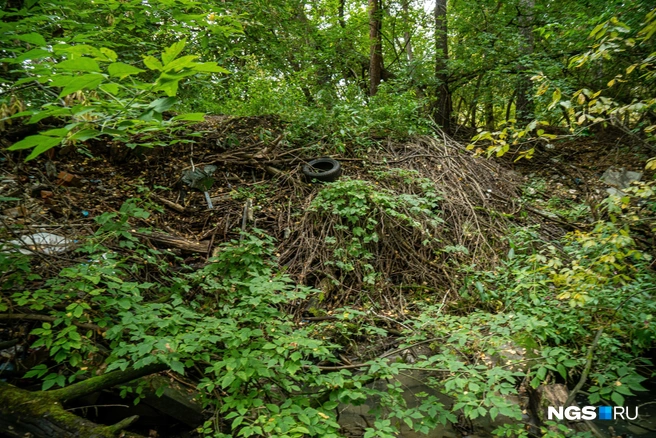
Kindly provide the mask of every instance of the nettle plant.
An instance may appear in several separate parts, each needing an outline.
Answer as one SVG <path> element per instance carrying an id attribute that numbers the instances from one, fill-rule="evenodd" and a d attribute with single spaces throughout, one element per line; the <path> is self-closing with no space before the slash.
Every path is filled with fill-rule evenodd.
<path id="1" fill-rule="evenodd" d="M 26 123 L 34 124 L 48 118 L 57 118 L 66 123 L 64 127 L 45 130 L 15 143 L 8 150 L 32 149 L 26 160 L 33 159 L 52 148 L 62 145 L 73 145 L 104 136 L 133 148 L 138 145 L 148 147 L 171 145 L 185 140 L 166 137 L 190 123 L 203 120 L 203 113 L 185 113 L 166 119 L 161 115 L 176 104 L 176 96 L 180 82 L 186 78 L 229 73 L 214 62 L 199 62 L 196 55 L 181 55 L 187 43 L 184 39 L 173 44 L 161 53 L 159 59 L 153 56 L 143 56 L 143 68 L 122 62 L 112 49 L 84 44 L 69 44 L 63 43 L 48 45 L 43 37 L 37 34 L 29 34 L 29 42 L 38 47 L 13 58 L 2 59 L 22 71 L 27 71 L 26 77 L 15 82 L 14 87 L 35 81 L 52 91 L 57 98 L 38 108 L 32 108 L 13 114 L 11 118 L 29 118 Z"/>
<path id="2" fill-rule="evenodd" d="M 344 276 L 354 272 L 361 276 L 364 284 L 374 285 L 380 276 L 372 264 L 375 258 L 376 247 L 380 240 L 392 235 L 397 227 L 406 228 L 419 234 L 423 245 L 430 245 L 437 242 L 437 229 L 444 221 L 438 216 L 438 210 L 440 197 L 429 180 L 418 177 L 416 172 L 395 169 L 375 176 L 379 178 L 401 178 L 406 184 L 416 186 L 417 193 L 397 193 L 374 182 L 363 180 L 342 180 L 329 184 L 321 190 L 311 204 L 311 211 L 331 215 L 331 233 L 325 239 L 326 244 L 332 247 L 332 258 L 324 263 L 328 266 L 335 266 Z"/>

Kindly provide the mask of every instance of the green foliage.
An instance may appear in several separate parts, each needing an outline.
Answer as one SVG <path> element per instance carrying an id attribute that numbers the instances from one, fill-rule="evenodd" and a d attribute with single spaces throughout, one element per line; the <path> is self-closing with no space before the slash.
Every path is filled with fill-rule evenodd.
<path id="1" fill-rule="evenodd" d="M 653 294 L 654 275 L 648 268 L 650 257 L 635 248 L 635 243 L 624 230 L 619 230 L 612 224 L 599 223 L 593 231 L 587 233 L 577 232 L 564 237 L 561 247 L 540 241 L 534 232 L 518 231 L 511 241 L 511 250 L 503 267 L 491 273 L 478 273 L 468 280 L 472 285 L 462 295 L 496 311 L 504 309 L 503 316 L 521 324 L 513 331 L 515 340 L 536 354 L 531 368 L 532 382 L 535 387 L 555 374 L 567 382 L 585 362 L 585 353 L 598 329 L 605 328 L 605 332 L 594 353 L 593 369 L 594 383 L 590 388 L 591 404 L 602 400 L 617 403 L 622 397 L 642 388 L 638 383 L 645 379 L 638 374 L 639 367 L 650 362 L 634 360 L 652 346 L 656 333 L 650 322 L 654 311 Z"/>
<path id="2" fill-rule="evenodd" d="M 506 154 L 513 145 L 516 149 L 519 145 L 522 145 L 522 150 L 517 151 L 517 155 L 514 161 L 532 158 L 535 151 L 534 147 L 525 148 L 533 143 L 544 143 L 549 144 L 549 141 L 557 138 L 556 135 L 547 133 L 542 129 L 536 129 L 540 125 L 548 125 L 548 123 L 534 121 L 522 128 L 518 128 L 515 124 L 514 118 L 507 123 L 502 123 L 500 131 L 490 132 L 479 129 L 479 133 L 472 138 L 472 143 L 465 147 L 469 150 L 476 148 L 476 154 L 486 153 L 488 158 L 494 154 L 497 158 Z M 481 142 L 488 146 L 484 149 L 476 146 Z"/>
<path id="3" fill-rule="evenodd" d="M 327 266 L 335 266 L 342 275 L 353 273 L 362 276 L 362 280 L 365 284 L 374 285 L 380 278 L 380 273 L 375 271 L 372 262 L 375 257 L 375 249 L 381 238 L 386 238 L 385 227 L 405 227 L 420 234 L 424 246 L 438 242 L 436 228 L 443 222 L 438 213 L 439 202 L 440 198 L 430 181 L 415 177 L 416 173 L 396 169 L 376 174 L 378 178 L 398 178 L 416 187 L 418 194 L 397 193 L 366 180 L 342 180 L 329 184 L 321 190 L 312 203 L 310 208 L 321 216 L 330 215 L 334 220 L 331 234 L 326 237 L 326 243 L 333 248 L 332 252 L 333 258 L 327 262 Z"/>
<path id="4" fill-rule="evenodd" d="M 367 386 L 368 382 L 397 375 L 406 365 L 375 361 L 366 374 L 354 374 L 347 370 L 326 372 L 315 364 L 334 360 L 336 345 L 331 344 L 310 325 L 298 326 L 283 309 L 287 304 L 303 300 L 316 291 L 295 284 L 277 269 L 273 258 L 273 239 L 256 230 L 241 240 L 224 244 L 216 257 L 199 271 L 170 272 L 169 263 L 176 258 L 171 254 L 143 246 L 130 232 L 131 218 L 147 218 L 149 204 L 130 199 L 117 213 L 105 213 L 97 218 L 98 231 L 77 250 L 86 261 L 72 264 L 36 287 L 41 277 L 26 275 L 31 270 L 23 254 L 17 253 L 0 253 L 2 262 L 16 261 L 16 271 L 3 275 L 2 288 L 14 288 L 21 276 L 26 287 L 10 296 L 12 306 L 53 317 L 53 321 L 43 323 L 31 333 L 35 338 L 33 348 L 45 347 L 52 355 L 52 365 L 41 364 L 25 375 L 43 379 L 43 389 L 64 385 L 90 373 L 104 363 L 107 371 L 141 367 L 157 362 L 165 363 L 176 373 L 200 373 L 198 388 L 206 405 L 215 410 L 222 420 L 206 423 L 199 432 L 212 436 L 249 436 L 266 434 L 272 436 L 337 436 L 336 408 L 339 403 L 361 404 L 369 397 L 378 397 L 386 408 L 378 412 L 377 427 L 392 434 L 396 429 L 390 419 L 401 419 L 415 429 L 427 431 L 436 424 L 454 418 L 430 396 L 419 408 L 407 409 L 399 386 L 374 390 Z M 122 255 L 110 249 L 116 245 L 130 249 L 129 255 Z M 142 280 L 145 269 L 157 283 Z M 365 330 L 381 330 L 371 326 Z"/>
<path id="5" fill-rule="evenodd" d="M 136 135 L 142 135 L 139 146 L 154 147 L 181 141 L 159 138 L 163 132 L 171 136 L 188 122 L 203 120 L 203 113 L 193 113 L 177 115 L 169 120 L 164 120 L 162 114 L 174 105 L 179 82 L 189 76 L 211 73 L 227 73 L 227 71 L 214 63 L 202 63 L 194 60 L 198 57 L 191 55 L 179 57 L 187 42 L 182 40 L 165 49 L 160 56 L 161 61 L 152 56 L 145 56 L 142 64 L 156 76 L 152 82 L 142 82 L 136 77 L 145 70 L 117 61 L 117 55 L 112 49 L 89 46 L 60 44 L 54 46 L 52 56 L 64 57 L 64 61 L 54 62 L 48 60 L 38 63 L 37 76 L 29 80 L 36 80 L 60 91 L 57 97 L 63 100 L 45 104 L 42 108 L 20 112 L 11 117 L 31 116 L 27 123 L 36 123 L 48 117 L 64 118 L 66 124 L 65 128 L 51 129 L 28 137 L 10 146 L 9 150 L 33 149 L 26 159 L 30 160 L 58 145 L 74 144 L 107 135 L 132 147 L 137 145 L 131 142 Z M 167 96 L 152 99 L 161 93 Z"/>

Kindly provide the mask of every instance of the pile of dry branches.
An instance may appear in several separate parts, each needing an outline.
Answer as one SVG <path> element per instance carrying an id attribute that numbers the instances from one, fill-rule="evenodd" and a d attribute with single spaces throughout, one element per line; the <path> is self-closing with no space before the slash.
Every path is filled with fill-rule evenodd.
<path id="1" fill-rule="evenodd" d="M 438 137 L 424 136 L 402 144 L 389 143 L 355 168 L 353 162 L 347 163 L 346 178 L 368 181 L 364 188 L 374 188 L 373 192 L 362 194 L 373 206 L 361 222 L 354 223 L 337 214 L 330 205 L 322 205 L 321 192 L 313 191 L 303 200 L 298 200 L 305 208 L 304 216 L 297 222 L 292 238 L 281 245 L 281 262 L 299 281 L 317 286 L 323 290 L 324 298 L 341 304 L 367 294 L 375 302 L 400 298 L 403 306 L 403 291 L 446 292 L 458 283 L 456 261 L 484 268 L 495 263 L 509 224 L 507 217 L 513 210 L 512 199 L 518 196 L 519 177 L 493 161 L 474 156 L 460 144 L 446 136 Z M 429 183 L 440 198 L 432 213 L 398 202 L 396 213 L 376 202 L 376 192 L 402 200 L 407 195 L 414 195 L 421 199 L 427 195 L 419 186 L 421 181 Z M 339 264 L 335 248 L 350 248 L 354 242 L 364 248 L 353 252 L 354 258 L 364 253 L 370 256 L 350 261 L 351 265 L 344 269 L 349 250 Z M 380 237 L 374 240 L 358 239 L 357 233 L 368 223 L 376 225 L 369 231 Z M 372 271 L 379 274 L 373 282 L 368 274 Z M 413 179 L 403 178 L 409 174 L 415 174 Z M 441 219 L 437 224 L 434 214 Z M 396 168 L 396 178 L 391 170 Z"/>

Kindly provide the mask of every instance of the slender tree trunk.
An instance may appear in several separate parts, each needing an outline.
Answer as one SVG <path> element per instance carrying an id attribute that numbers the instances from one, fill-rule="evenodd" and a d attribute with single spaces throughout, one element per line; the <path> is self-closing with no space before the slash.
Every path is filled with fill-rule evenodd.
<path id="1" fill-rule="evenodd" d="M 455 112 L 457 120 L 459 121 L 459 114 L 461 113 L 461 109 L 463 105 L 465 102 L 464 98 L 461 95 L 460 98 L 458 101 Z"/>
<path id="2" fill-rule="evenodd" d="M 527 67 L 525 63 L 521 63 L 518 67 L 519 74 L 517 83 L 516 110 L 516 119 L 520 125 L 526 125 L 531 121 L 534 115 L 534 104 L 532 98 L 532 84 L 530 79 L 530 75 L 526 73 Z M 535 0 L 519 0 L 519 11 L 520 15 L 518 21 L 522 38 L 522 42 L 520 47 L 520 51 L 526 62 L 528 58 L 533 52 L 534 48 L 533 25 L 533 17 L 535 4 Z"/>
<path id="3" fill-rule="evenodd" d="M 567 109 L 560 105 L 558 105 L 560 108 L 563 115 L 565 121 L 566 121 L 568 128 L 571 128 L 571 122 Z"/>
<path id="4" fill-rule="evenodd" d="M 493 131 L 495 129 L 494 108 L 493 102 L 489 98 L 485 103 L 485 129 L 489 131 Z"/>
<path id="5" fill-rule="evenodd" d="M 338 10 L 338 20 L 340 25 L 343 29 L 346 27 L 345 24 L 344 16 L 345 4 L 345 0 L 341 0 L 339 1 Z"/>
<path id="6" fill-rule="evenodd" d="M 381 31 L 382 25 L 382 17 L 380 4 L 380 0 L 369 0 L 370 50 L 370 64 L 369 68 L 370 84 L 370 88 L 369 92 L 370 96 L 376 95 L 381 81 L 383 67 Z"/>
<path id="7" fill-rule="evenodd" d="M 447 0 L 436 0 L 435 11 L 434 9 L 435 21 L 436 65 L 435 70 L 435 74 L 437 82 L 436 102 L 433 109 L 433 117 L 436 123 L 446 132 L 451 132 L 452 100 L 448 84 L 448 68 L 447 64 L 448 58 L 447 12 Z"/>
<path id="8" fill-rule="evenodd" d="M 413 53 L 412 46 L 409 29 L 410 25 L 408 17 L 409 13 L 409 0 L 404 0 L 402 5 L 403 15 L 403 21 L 405 29 L 404 34 L 404 44 L 408 62 L 413 62 Z"/>
<path id="9" fill-rule="evenodd" d="M 484 74 L 480 74 L 476 83 L 476 84 L 472 102 L 470 114 L 471 114 L 471 121 L 470 126 L 471 124 L 472 129 L 476 129 L 477 127 L 476 119 L 478 106 L 478 102 L 480 93 L 480 89 L 482 81 Z"/>
<path id="10" fill-rule="evenodd" d="M 512 106 L 515 99 L 516 93 L 517 95 L 517 90 L 515 90 L 509 99 L 507 104 L 506 111 L 505 119 L 506 123 L 508 123 L 510 119 Z"/>
<path id="11" fill-rule="evenodd" d="M 488 131 L 492 131 L 495 129 L 494 106 L 494 93 L 492 87 L 492 75 L 488 75 L 484 86 L 486 91 L 485 92 L 485 101 L 484 105 L 485 117 L 485 129 Z"/>

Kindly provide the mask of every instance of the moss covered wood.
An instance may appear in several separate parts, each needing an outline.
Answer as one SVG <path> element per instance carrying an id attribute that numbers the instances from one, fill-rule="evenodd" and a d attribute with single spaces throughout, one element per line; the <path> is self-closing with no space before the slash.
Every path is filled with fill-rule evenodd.
<path id="1" fill-rule="evenodd" d="M 129 417 L 111 426 L 101 425 L 94 423 L 65 410 L 62 403 L 148 375 L 167 369 L 165 364 L 155 364 L 139 369 L 129 369 L 125 371 L 117 371 L 82 381 L 61 389 L 50 391 L 27 391 L 0 381 L 0 434 L 11 437 L 22 437 L 29 433 L 35 438 L 46 437 L 54 437 L 65 438 L 69 437 L 88 438 L 116 437 L 124 429 L 137 420 L 138 416 Z M 123 434 L 122 436 L 130 436 L 137 437 L 138 435 Z"/>

